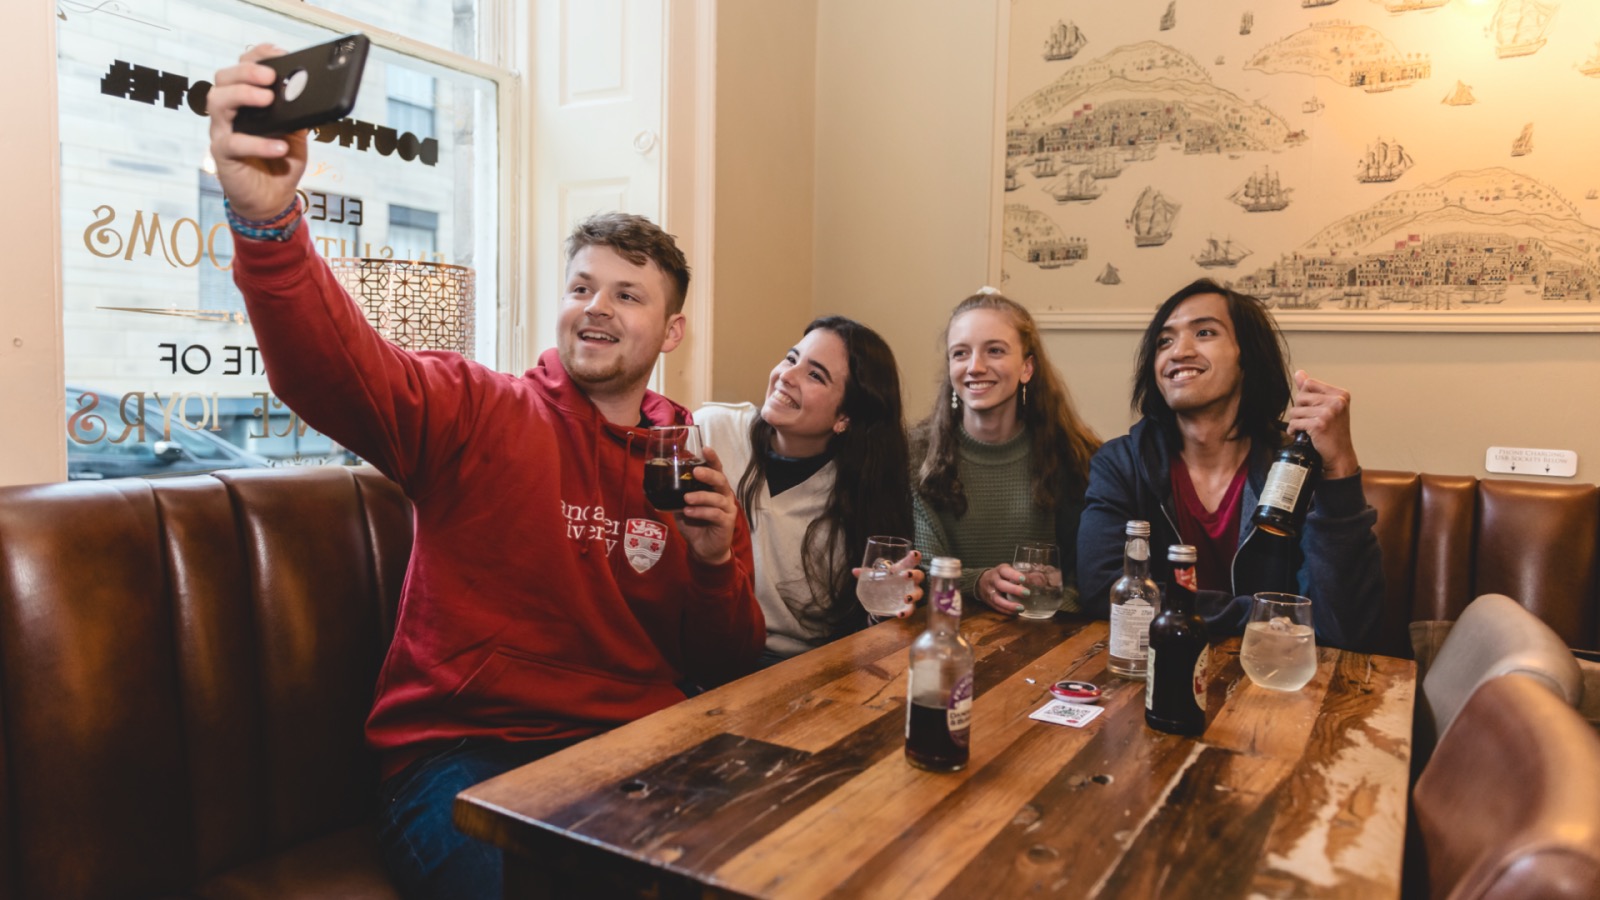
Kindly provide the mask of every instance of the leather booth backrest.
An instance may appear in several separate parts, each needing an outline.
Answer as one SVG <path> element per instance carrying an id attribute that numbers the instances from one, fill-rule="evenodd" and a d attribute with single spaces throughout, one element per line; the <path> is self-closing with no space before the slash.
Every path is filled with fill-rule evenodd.
<path id="1" fill-rule="evenodd" d="M 396 486 L 369 469 L 323 468 L 246 470 L 156 481 L 83 482 L 0 488 L 0 897 L 91 898 L 166 895 L 229 867 L 360 821 L 370 815 L 376 769 L 363 740 L 363 726 L 412 544 L 410 507 Z"/>
<path id="2" fill-rule="evenodd" d="M 1506 593 L 1540 617 L 1572 648 L 1600 648 L 1600 488 L 1586 484 L 1554 484 L 1373 470 L 1362 473 L 1368 500 L 1378 512 L 1376 531 L 1384 557 L 1386 596 L 1380 652 L 1409 656 L 1407 626 L 1410 622 L 1457 619 L 1470 600 L 1484 593 Z"/>
<path id="3" fill-rule="evenodd" d="M 1483 683 L 1460 712 L 1456 726 L 1445 734 L 1415 787 L 1412 805 L 1423 844 L 1431 897 L 1457 900 L 1511 900 L 1515 898 L 1592 898 L 1600 896 L 1600 739 L 1581 716 L 1547 688 L 1520 674 L 1507 674 Z"/>

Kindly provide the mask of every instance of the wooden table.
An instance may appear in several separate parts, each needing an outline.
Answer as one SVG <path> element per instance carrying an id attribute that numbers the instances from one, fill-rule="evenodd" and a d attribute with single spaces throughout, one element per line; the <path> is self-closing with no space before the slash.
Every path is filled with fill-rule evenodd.
<path id="1" fill-rule="evenodd" d="M 1105 671 L 1107 623 L 1065 618 L 1029 623 L 983 611 L 961 623 L 977 657 L 971 765 L 959 774 L 932 774 L 913 768 L 903 758 L 907 648 L 922 619 L 888 622 L 703 695 L 468 790 L 455 801 L 458 826 L 507 850 L 507 896 L 1006 897 L 1039 894 L 1068 897 L 1394 897 L 1399 893 L 1415 675 L 1412 661 L 1322 649 L 1317 677 L 1299 693 L 1272 692 L 1252 685 L 1239 668 L 1236 638 L 1213 649 L 1212 722 L 1198 741 L 1155 732 L 1143 723 L 1143 683 L 1121 680 Z M 1027 718 L 1049 700 L 1048 685 L 1068 677 L 1102 684 L 1106 711 L 1082 729 Z"/>

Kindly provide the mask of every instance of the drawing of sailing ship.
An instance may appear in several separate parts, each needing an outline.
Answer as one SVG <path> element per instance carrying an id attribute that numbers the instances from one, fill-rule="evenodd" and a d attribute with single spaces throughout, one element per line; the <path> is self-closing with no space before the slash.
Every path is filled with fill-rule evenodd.
<path id="1" fill-rule="evenodd" d="M 1118 160 L 1114 150 L 1108 149 L 1096 155 L 1086 171 L 1095 179 L 1107 179 L 1117 177 L 1122 171 L 1122 165 Z"/>
<path id="2" fill-rule="evenodd" d="M 1511 153 L 1513 157 L 1526 155 L 1532 151 L 1532 135 L 1533 123 L 1527 123 L 1518 137 L 1513 143 Z"/>
<path id="3" fill-rule="evenodd" d="M 1579 72 L 1586 76 L 1595 77 L 1600 76 L 1600 43 L 1597 43 L 1597 50 L 1595 54 L 1579 66 Z"/>
<path id="4" fill-rule="evenodd" d="M 1375 144 L 1369 145 L 1365 157 L 1358 162 L 1357 179 L 1364 183 L 1378 183 L 1395 181 L 1415 163 L 1397 141 L 1386 141 L 1381 139 Z"/>
<path id="5" fill-rule="evenodd" d="M 1046 61 L 1055 61 L 1071 59 L 1087 44 L 1087 38 L 1073 22 L 1064 23 L 1059 20 L 1051 30 L 1045 42 L 1043 56 Z"/>
<path id="6" fill-rule="evenodd" d="M 1127 225 L 1135 231 L 1135 243 L 1137 247 L 1159 246 L 1171 239 L 1173 223 L 1182 205 L 1168 200 L 1157 189 L 1147 186 L 1140 195 L 1127 221 Z"/>
<path id="7" fill-rule="evenodd" d="M 1033 172 L 1035 178 L 1047 178 L 1056 176 L 1058 172 L 1055 158 L 1049 154 L 1040 154 L 1035 158 Z"/>
<path id="8" fill-rule="evenodd" d="M 1384 6 L 1387 11 L 1393 13 L 1433 9 L 1447 4 L 1450 0 L 1385 0 Z"/>
<path id="9" fill-rule="evenodd" d="M 1205 246 L 1200 253 L 1193 258 L 1196 263 L 1204 268 L 1225 267 L 1234 268 L 1242 259 L 1251 254 L 1251 251 L 1227 238 L 1220 241 L 1213 236 L 1208 238 Z"/>
<path id="10" fill-rule="evenodd" d="M 1249 35 L 1253 28 L 1253 12 L 1247 11 L 1242 14 L 1239 29 L 1239 35 Z"/>
<path id="11" fill-rule="evenodd" d="M 1304 8 L 1312 8 L 1330 5 L 1339 1 L 1337 0 L 1301 0 L 1301 6 Z"/>
<path id="12" fill-rule="evenodd" d="M 1015 166 L 1007 166 L 1005 170 L 1004 187 L 1004 191 L 1012 191 L 1017 190 L 1020 186 L 1020 182 L 1017 176 L 1017 172 Z"/>
<path id="13" fill-rule="evenodd" d="M 1319 308 L 1322 300 L 1307 293 L 1295 291 L 1286 291 L 1277 296 L 1275 307 L 1281 310 L 1315 310 Z"/>
<path id="14" fill-rule="evenodd" d="M 1121 283 L 1119 272 L 1112 264 L 1107 263 L 1105 270 L 1094 280 L 1099 283 L 1105 285 L 1116 285 Z"/>
<path id="15" fill-rule="evenodd" d="M 1453 91 L 1441 100 L 1442 104 L 1454 106 L 1473 105 L 1476 101 L 1472 93 L 1471 87 L 1458 80 Z"/>
<path id="16" fill-rule="evenodd" d="M 1547 41 L 1545 34 L 1556 6 L 1542 3 L 1537 0 L 1501 0 L 1487 30 L 1495 38 L 1497 55 L 1500 59 L 1529 55 L 1539 50 Z"/>
<path id="17" fill-rule="evenodd" d="M 1094 200 L 1103 193 L 1088 169 L 1079 169 L 1075 176 L 1070 175 L 1062 179 L 1056 188 L 1049 191 L 1058 203 L 1077 202 L 1086 202 Z"/>
<path id="18" fill-rule="evenodd" d="M 1215 60 L 1215 65 L 1221 66 L 1226 64 L 1225 61 L 1225 56 L 1219 54 Z"/>
<path id="19" fill-rule="evenodd" d="M 1262 172 L 1251 174 L 1243 185 L 1227 198 L 1249 212 L 1280 211 L 1290 204 L 1289 195 L 1293 189 L 1282 187 L 1279 176 L 1264 166 Z"/>
<path id="20" fill-rule="evenodd" d="M 1169 3 L 1165 11 L 1160 20 L 1160 30 L 1171 30 L 1175 25 L 1175 12 L 1176 0 L 1169 0 Z"/>
<path id="21" fill-rule="evenodd" d="M 1317 96 L 1313 95 L 1310 99 L 1302 104 L 1302 112 L 1308 114 L 1314 114 L 1321 111 L 1326 106 Z"/>
<path id="22" fill-rule="evenodd" d="M 1590 188 L 1585 195 L 1585 199 L 1591 200 L 1600 199 L 1600 189 Z"/>

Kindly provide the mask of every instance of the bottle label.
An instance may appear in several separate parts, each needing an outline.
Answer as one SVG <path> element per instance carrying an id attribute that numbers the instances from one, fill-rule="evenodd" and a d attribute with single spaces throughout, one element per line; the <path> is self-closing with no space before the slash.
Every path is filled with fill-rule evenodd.
<path id="1" fill-rule="evenodd" d="M 1289 462 L 1275 462 L 1270 469 L 1259 504 L 1289 512 L 1295 509 L 1303 486 L 1309 472 L 1309 468 Z"/>
<path id="2" fill-rule="evenodd" d="M 1142 599 L 1136 597 L 1110 608 L 1110 655 L 1121 659 L 1136 660 L 1145 658 L 1148 645 L 1148 628 L 1155 614 L 1154 606 Z"/>
<path id="3" fill-rule="evenodd" d="M 1147 711 L 1153 709 L 1156 678 L 1156 661 L 1157 651 L 1155 646 L 1148 647 L 1147 674 L 1145 696 L 1145 707 Z"/>
<path id="4" fill-rule="evenodd" d="M 1174 568 L 1174 580 L 1192 593 L 1199 591 L 1195 567 L 1192 564 L 1186 567 L 1178 568 Z"/>
<path id="5" fill-rule="evenodd" d="M 959 747 L 967 747 L 969 742 L 971 711 L 973 691 L 973 676 L 969 673 L 960 677 L 952 689 L 949 699 L 947 715 L 947 723 L 952 743 Z"/>
<path id="6" fill-rule="evenodd" d="M 1203 713 L 1206 707 L 1205 698 L 1209 674 L 1208 670 L 1209 660 L 1209 644 L 1202 646 L 1196 660 L 1193 675 L 1193 690 L 1196 705 Z"/>
<path id="7" fill-rule="evenodd" d="M 934 589 L 930 601 L 934 609 L 945 614 L 959 616 L 962 610 L 960 593 L 953 580 Z"/>

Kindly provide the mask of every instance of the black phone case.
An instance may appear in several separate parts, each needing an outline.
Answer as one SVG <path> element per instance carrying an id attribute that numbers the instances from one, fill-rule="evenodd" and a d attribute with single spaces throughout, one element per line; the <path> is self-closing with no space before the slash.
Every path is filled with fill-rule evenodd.
<path id="1" fill-rule="evenodd" d="M 356 101 L 370 43 L 365 35 L 356 33 L 282 56 L 260 61 L 279 72 L 273 88 L 276 97 L 268 107 L 242 107 L 237 111 L 233 131 L 256 135 L 280 135 L 343 118 L 351 112 Z M 303 89 L 291 100 L 285 94 L 297 72 L 305 72 Z"/>

